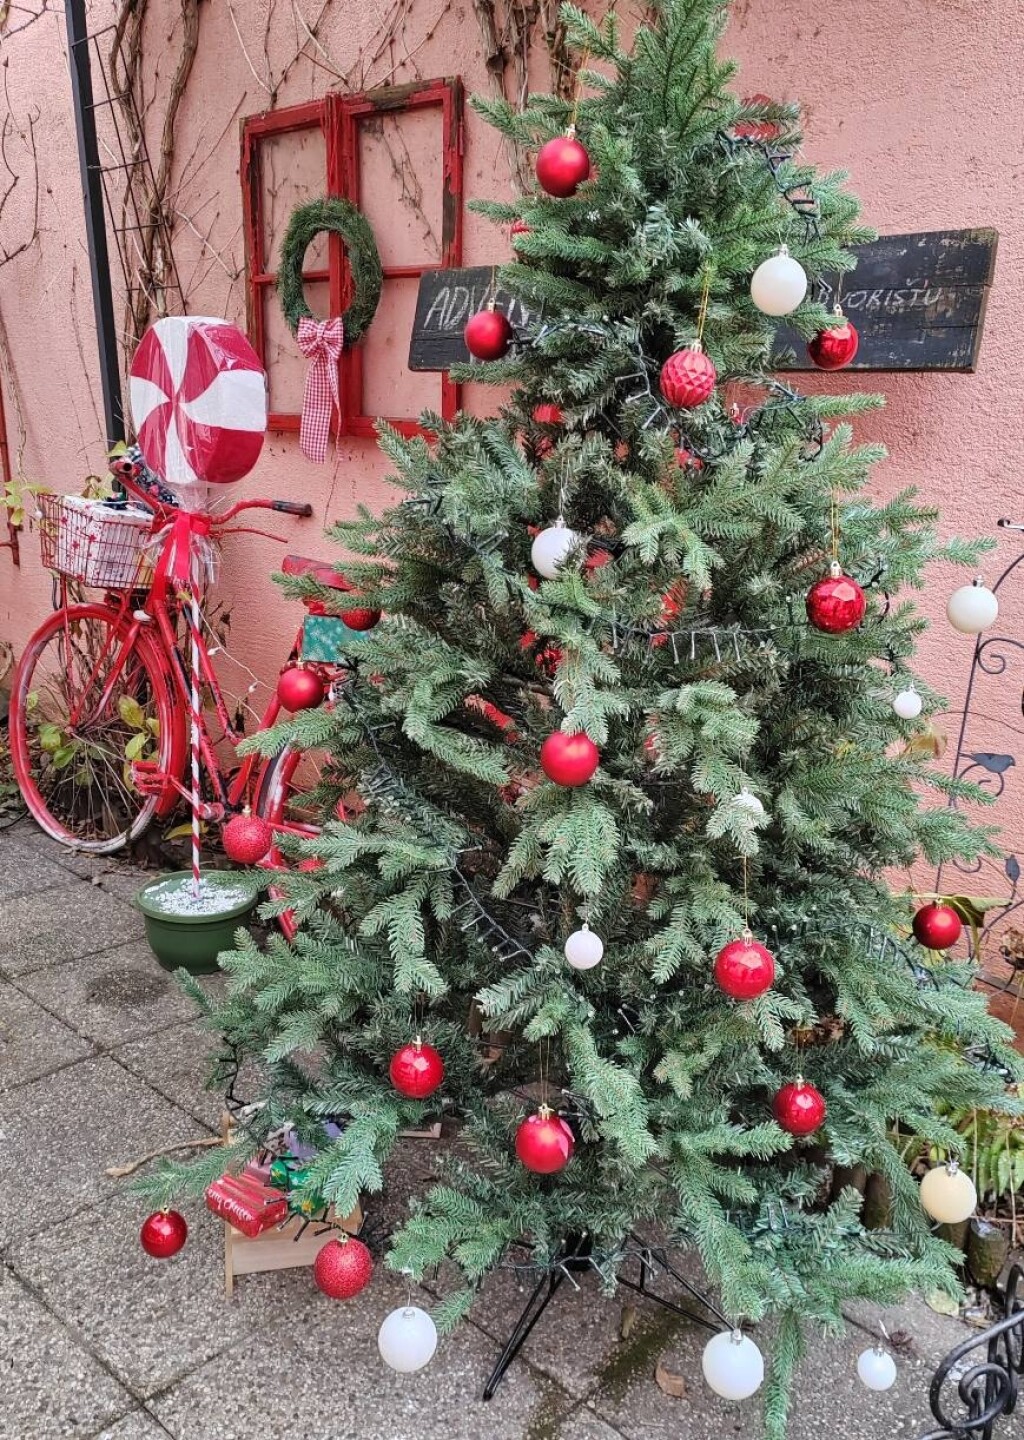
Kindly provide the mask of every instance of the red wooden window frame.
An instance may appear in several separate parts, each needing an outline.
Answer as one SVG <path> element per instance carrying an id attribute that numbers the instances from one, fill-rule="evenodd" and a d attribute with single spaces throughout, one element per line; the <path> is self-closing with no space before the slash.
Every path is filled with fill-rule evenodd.
<path id="1" fill-rule="evenodd" d="M 355 95 L 328 95 L 324 99 L 251 117 L 243 121 L 241 166 L 246 253 L 248 333 L 266 369 L 265 295 L 276 284 L 276 274 L 265 252 L 264 197 L 260 141 L 291 132 L 319 129 L 324 133 L 326 154 L 326 193 L 360 204 L 359 125 L 376 116 L 431 106 L 440 107 L 442 120 L 442 222 L 440 259 L 399 266 L 384 266 L 384 280 L 417 278 L 427 269 L 459 267 L 462 259 L 463 93 L 460 79 L 448 78 L 374 90 Z M 364 413 L 362 351 L 359 345 L 344 349 L 340 363 L 342 410 L 336 433 L 373 437 L 377 417 Z M 351 280 L 341 238 L 331 234 L 328 241 L 328 269 L 305 271 L 306 279 L 328 281 L 330 314 L 341 314 L 346 307 Z M 453 419 L 460 405 L 460 388 L 443 372 L 439 410 L 444 419 Z M 300 414 L 271 411 L 268 424 L 274 431 L 299 431 Z M 424 433 L 414 418 L 384 416 L 404 436 Z"/>

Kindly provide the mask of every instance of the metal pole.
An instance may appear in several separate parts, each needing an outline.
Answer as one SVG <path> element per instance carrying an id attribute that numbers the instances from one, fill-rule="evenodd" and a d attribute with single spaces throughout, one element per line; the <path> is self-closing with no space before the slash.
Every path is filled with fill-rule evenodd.
<path id="1" fill-rule="evenodd" d="M 66 15 L 75 121 L 85 215 L 95 321 L 97 332 L 100 374 L 108 449 L 125 437 L 119 359 L 96 128 L 85 7 L 85 0 L 66 0 Z"/>

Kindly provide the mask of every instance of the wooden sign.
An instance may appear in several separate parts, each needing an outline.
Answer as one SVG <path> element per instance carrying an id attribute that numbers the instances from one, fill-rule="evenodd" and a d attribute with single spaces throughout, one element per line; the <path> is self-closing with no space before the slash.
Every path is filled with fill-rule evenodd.
<path id="1" fill-rule="evenodd" d="M 976 368 L 988 292 L 993 275 L 998 234 L 989 228 L 887 236 L 853 249 L 859 260 L 855 269 L 842 277 L 841 303 L 860 336 L 858 355 L 847 369 L 869 371 L 972 371 Z M 421 277 L 410 348 L 409 369 L 416 371 L 441 371 L 470 358 L 462 337 L 466 321 L 490 300 L 495 269 L 489 266 L 464 269 L 427 271 Z M 791 358 L 779 360 L 779 370 L 814 370 L 803 339 L 784 328 L 778 334 L 778 353 L 791 349 Z M 494 297 L 497 306 L 517 329 L 527 327 L 538 315 L 498 286 Z M 836 276 L 823 276 L 817 283 L 816 297 L 830 307 L 836 301 Z"/>

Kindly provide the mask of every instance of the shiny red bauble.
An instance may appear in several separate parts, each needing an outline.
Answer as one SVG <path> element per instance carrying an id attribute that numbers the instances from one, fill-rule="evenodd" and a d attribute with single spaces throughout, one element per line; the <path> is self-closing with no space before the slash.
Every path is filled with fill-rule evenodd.
<path id="1" fill-rule="evenodd" d="M 497 360 L 506 355 L 512 343 L 513 335 L 511 324 L 502 312 L 493 308 L 487 308 L 471 316 L 464 329 L 464 340 L 471 355 L 477 359 L 487 361 Z"/>
<path id="2" fill-rule="evenodd" d="M 859 337 L 855 327 L 848 321 L 844 321 L 841 325 L 823 330 L 813 337 L 807 347 L 810 358 L 817 367 L 827 371 L 838 370 L 849 364 L 854 358 L 858 349 Z"/>
<path id="3" fill-rule="evenodd" d="M 775 974 L 774 957 L 765 947 L 751 937 L 744 936 L 727 944 L 717 955 L 714 965 L 714 977 L 721 990 L 731 998 L 738 1000 L 749 1000 L 757 997 L 773 985 Z"/>
<path id="4" fill-rule="evenodd" d="M 563 1169 L 572 1157 L 574 1146 L 574 1137 L 568 1124 L 543 1105 L 537 1113 L 524 1119 L 516 1130 L 515 1149 L 517 1157 L 526 1168 L 537 1174 L 553 1174 Z"/>
<path id="5" fill-rule="evenodd" d="M 944 950 L 953 946 L 960 938 L 962 931 L 962 923 L 959 915 L 953 907 L 933 901 L 919 909 L 913 918 L 912 927 L 915 937 L 921 945 L 933 950 Z"/>
<path id="6" fill-rule="evenodd" d="M 546 142 L 539 152 L 536 161 L 536 174 L 541 187 L 550 195 L 560 198 L 572 197 L 580 184 L 589 178 L 591 170 L 590 158 L 584 146 L 571 135 L 556 137 Z"/>
<path id="7" fill-rule="evenodd" d="M 281 672 L 277 685 L 277 697 L 283 707 L 291 712 L 320 705 L 324 697 L 324 685 L 316 671 L 299 666 L 292 666 Z"/>
<path id="8" fill-rule="evenodd" d="M 545 774 L 557 784 L 567 787 L 576 787 L 587 783 L 600 764 L 600 754 L 596 745 L 584 734 L 569 735 L 558 730 L 547 737 L 541 746 L 540 763 Z"/>
<path id="9" fill-rule="evenodd" d="M 705 402 L 713 393 L 717 379 L 716 368 L 708 356 L 698 347 L 687 347 L 671 355 L 663 366 L 660 375 L 660 389 L 665 400 L 673 407 L 687 409 L 693 408 Z"/>
<path id="10" fill-rule="evenodd" d="M 329 1297 L 342 1300 L 351 1298 L 364 1289 L 372 1276 L 373 1262 L 369 1250 L 360 1240 L 350 1237 L 328 1241 L 317 1254 L 313 1268 L 314 1281 L 320 1290 Z"/>
<path id="11" fill-rule="evenodd" d="M 353 630 L 361 632 L 374 628 L 381 618 L 381 610 L 361 607 L 342 611 L 340 617 L 344 624 Z"/>
<path id="12" fill-rule="evenodd" d="M 152 1257 L 161 1259 L 169 1258 L 179 1252 L 186 1243 L 188 1227 L 184 1218 L 179 1212 L 168 1210 L 156 1212 L 147 1217 L 140 1229 L 140 1242 L 145 1252 Z"/>
<path id="13" fill-rule="evenodd" d="M 436 1091 L 444 1080 L 445 1069 L 442 1057 L 436 1049 L 417 1040 L 402 1047 L 392 1058 L 389 1068 L 390 1079 L 395 1089 L 406 1098 L 421 1100 L 426 1098 Z"/>
<path id="14" fill-rule="evenodd" d="M 703 469 L 703 463 L 702 459 L 683 447 L 677 447 L 675 451 L 676 462 L 681 469 L 691 468 L 698 471 Z"/>
<path id="15" fill-rule="evenodd" d="M 273 828 L 263 819 L 250 813 L 242 813 L 232 817 L 224 827 L 222 835 L 223 848 L 228 857 L 237 864 L 254 865 L 265 856 L 273 841 Z"/>
<path id="16" fill-rule="evenodd" d="M 564 423 L 564 413 L 559 405 L 545 401 L 535 406 L 532 412 L 532 419 L 536 425 L 559 426 Z"/>
<path id="17" fill-rule="evenodd" d="M 512 246 L 515 248 L 517 239 L 532 233 L 532 228 L 523 219 L 518 219 L 512 223 L 509 233 Z"/>
<path id="18" fill-rule="evenodd" d="M 866 606 L 866 598 L 863 590 L 857 582 L 834 567 L 832 573 L 815 583 L 808 592 L 806 598 L 806 611 L 811 625 L 824 632 L 832 634 L 844 633 L 856 628 L 864 617 Z"/>
<path id="19" fill-rule="evenodd" d="M 801 1079 L 783 1086 L 774 1098 L 772 1108 L 774 1118 L 781 1128 L 793 1136 L 806 1136 L 817 1130 L 825 1120 L 827 1111 L 824 1098 L 814 1086 Z"/>

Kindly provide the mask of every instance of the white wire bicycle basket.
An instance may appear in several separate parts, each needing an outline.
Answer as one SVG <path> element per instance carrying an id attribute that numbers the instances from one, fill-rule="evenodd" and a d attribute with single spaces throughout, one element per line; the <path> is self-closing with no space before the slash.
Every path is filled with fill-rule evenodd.
<path id="1" fill-rule="evenodd" d="M 75 496 L 44 494 L 38 497 L 41 556 L 44 567 L 92 588 L 131 590 L 148 586 L 152 578 L 153 566 L 150 552 L 146 549 L 153 527 L 153 515 L 148 511 L 135 505 L 114 505 L 104 501 Z"/>

